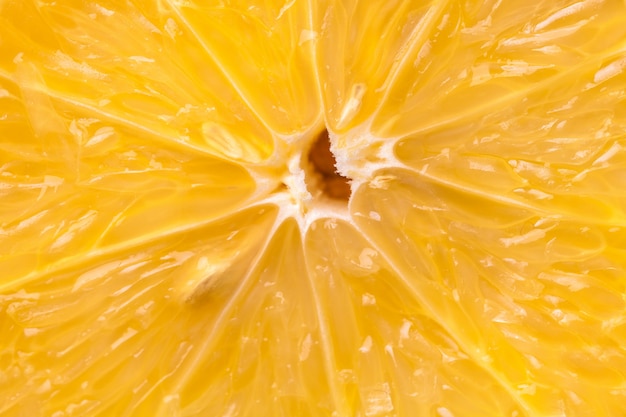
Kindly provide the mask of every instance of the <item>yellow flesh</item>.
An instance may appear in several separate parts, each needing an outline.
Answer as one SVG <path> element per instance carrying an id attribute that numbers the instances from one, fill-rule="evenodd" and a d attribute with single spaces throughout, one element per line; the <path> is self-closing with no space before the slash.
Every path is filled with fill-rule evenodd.
<path id="1" fill-rule="evenodd" d="M 0 0 L 0 416 L 470 416 L 626 416 L 626 5 L 622 0 L 544 1 L 259 1 L 129 0 L 88 1 Z M 326 178 L 308 151 L 327 128 L 339 174 L 352 180 L 350 202 L 325 196 Z"/>

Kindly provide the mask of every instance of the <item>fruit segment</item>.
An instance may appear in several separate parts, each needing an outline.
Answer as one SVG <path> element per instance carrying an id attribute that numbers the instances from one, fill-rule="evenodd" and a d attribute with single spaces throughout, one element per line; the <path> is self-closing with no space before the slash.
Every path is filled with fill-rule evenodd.
<path id="1" fill-rule="evenodd" d="M 206 394 L 205 401 L 223 401 L 227 391 L 219 391 L 217 385 L 227 371 L 223 358 L 230 354 L 231 345 L 216 341 L 221 336 L 239 345 L 242 336 L 226 332 L 227 324 L 238 318 L 262 319 L 254 315 L 239 316 L 244 292 L 254 285 L 264 288 L 254 269 L 255 262 L 265 250 L 268 240 L 267 231 L 272 229 L 278 211 L 270 207 L 257 207 L 228 216 L 204 227 L 167 233 L 152 240 L 100 254 L 94 251 L 31 277 L 30 281 L 11 284 L 5 280 L 0 302 L 2 341 L 2 379 L 0 383 L 0 410 L 3 415 L 19 415 L 25 403 L 46 415 L 135 415 L 145 412 L 155 415 L 171 415 L 174 409 L 185 408 L 210 386 L 215 397 Z M 221 357 L 217 362 L 218 372 L 203 374 L 205 382 L 184 388 L 205 361 L 212 361 Z M 255 364 L 256 353 L 246 359 Z"/>
<path id="2" fill-rule="evenodd" d="M 425 33 L 403 59 L 404 64 L 398 71 L 387 91 L 371 128 L 379 136 L 394 136 L 425 132 L 444 126 L 454 126 L 457 121 L 476 121 L 489 114 L 522 104 L 545 91 L 566 90 L 581 77 L 599 70 L 609 62 L 624 56 L 626 32 L 622 19 L 625 9 L 623 2 L 590 0 L 584 1 L 571 0 L 558 5 L 551 1 L 535 2 L 531 5 L 522 1 L 506 2 L 494 1 L 463 3 L 437 2 L 429 9 L 433 20 Z M 620 73 L 619 64 L 606 72 L 607 79 Z M 585 81 L 597 84 L 603 77 L 601 72 L 599 79 Z M 438 6 L 444 8 L 440 13 L 433 13 Z"/>
<path id="3" fill-rule="evenodd" d="M 623 228 L 565 216 L 540 216 L 533 210 L 487 194 L 483 194 L 401 170 L 389 170 L 376 173 L 375 180 L 356 191 L 352 206 L 352 214 L 358 228 L 387 260 L 407 290 L 422 307 L 425 315 L 440 323 L 472 360 L 499 382 L 532 415 L 552 415 L 564 400 L 576 412 L 598 414 L 603 406 L 607 416 L 618 414 L 622 409 L 618 391 L 611 390 L 623 382 L 626 357 L 621 347 L 626 341 L 618 329 L 623 323 L 626 257 L 623 247 L 612 244 L 623 239 Z"/>
<path id="4" fill-rule="evenodd" d="M 432 1 L 424 2 L 404 2 L 392 3 L 385 1 L 366 2 L 352 1 L 323 1 L 318 11 L 321 30 L 317 38 L 316 60 L 323 94 L 327 122 L 330 129 L 336 132 L 345 132 L 349 126 L 356 126 L 371 118 L 380 106 L 390 106 L 384 99 L 398 71 L 407 64 L 406 59 L 422 41 L 439 14 L 446 8 L 445 2 Z"/>
<path id="5" fill-rule="evenodd" d="M 229 5 L 207 4 L 201 1 L 173 2 L 163 8 L 163 15 L 171 15 L 166 22 L 175 22 L 180 31 L 187 33 L 202 50 L 202 54 L 208 59 L 214 61 L 218 71 L 204 71 L 212 75 L 216 72 L 221 72 L 247 105 L 275 134 L 288 135 L 305 131 L 319 121 L 320 110 L 318 87 L 314 72 L 312 43 L 316 37 L 309 5 L 304 1 L 228 1 Z"/>
<path id="6" fill-rule="evenodd" d="M 0 76 L 17 82 L 24 91 L 26 104 L 30 106 L 30 121 L 36 131 L 38 127 L 50 133 L 57 129 L 59 134 L 67 133 L 69 123 L 59 109 L 39 109 L 39 103 L 47 101 L 53 106 L 59 102 L 90 113 L 92 118 L 121 122 L 141 132 L 141 136 L 158 138 L 226 158 L 248 162 L 258 162 L 269 157 L 274 148 L 272 135 L 218 64 L 195 33 L 174 13 L 157 10 L 144 14 L 137 4 L 121 2 L 105 6 L 95 3 L 83 7 L 79 4 L 42 4 L 36 7 L 28 3 L 10 4 L 2 9 L 3 50 L 0 59 L 3 64 Z M 20 30 L 24 27 L 41 27 L 41 33 L 25 34 Z M 48 122 L 53 116 L 54 124 Z"/>
<path id="7" fill-rule="evenodd" d="M 378 246 L 380 239 L 376 242 L 366 240 L 360 230 L 345 222 L 332 219 L 321 219 L 312 225 L 306 239 L 305 252 L 311 276 L 326 347 L 326 366 L 333 379 L 331 388 L 342 395 L 346 406 L 345 415 L 432 415 L 513 415 L 528 416 L 521 401 L 470 356 L 442 323 L 444 316 L 433 318 L 407 281 L 417 279 L 418 275 L 403 278 L 389 262 L 391 248 Z"/>
<path id="8" fill-rule="evenodd" d="M 0 213 L 0 244 L 5 249 L 0 256 L 0 263 L 6 270 L 2 286 L 14 279 L 43 271 L 52 264 L 80 258 L 91 251 L 105 251 L 116 245 L 131 247 L 136 240 L 150 240 L 181 229 L 190 229 L 203 225 L 236 209 L 255 192 L 255 183 L 246 170 L 239 166 L 160 138 L 146 137 L 145 131 L 116 120 L 98 118 L 99 114 L 86 110 L 81 111 L 63 102 L 34 103 L 27 108 L 19 102 L 23 94 L 16 91 L 1 99 L 9 112 L 2 126 L 0 194 L 4 208 Z M 43 137 L 30 133 L 31 117 L 38 118 L 45 110 L 57 124 L 59 131 Z M 14 85 L 6 83 L 8 92 Z"/>

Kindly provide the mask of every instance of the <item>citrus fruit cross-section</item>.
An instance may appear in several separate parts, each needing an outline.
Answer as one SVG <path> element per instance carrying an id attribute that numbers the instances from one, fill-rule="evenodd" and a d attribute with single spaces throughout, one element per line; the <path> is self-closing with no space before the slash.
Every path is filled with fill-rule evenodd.
<path id="1" fill-rule="evenodd" d="M 4 417 L 199 417 L 613 417 L 626 415 L 626 3 L 622 0 L 469 0 L 0 0 L 0 414 Z"/>

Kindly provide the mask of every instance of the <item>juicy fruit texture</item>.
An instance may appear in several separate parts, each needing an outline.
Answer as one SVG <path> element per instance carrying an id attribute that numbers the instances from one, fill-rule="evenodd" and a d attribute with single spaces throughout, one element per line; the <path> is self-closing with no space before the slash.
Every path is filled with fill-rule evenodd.
<path id="1" fill-rule="evenodd" d="M 261 1 L 130 0 L 88 1 L 0 0 L 0 414 L 4 416 L 501 416 L 626 416 L 626 5 L 622 0 L 544 1 Z M 330 144 L 316 142 L 327 128 Z M 338 173 L 327 172 L 331 155 Z"/>

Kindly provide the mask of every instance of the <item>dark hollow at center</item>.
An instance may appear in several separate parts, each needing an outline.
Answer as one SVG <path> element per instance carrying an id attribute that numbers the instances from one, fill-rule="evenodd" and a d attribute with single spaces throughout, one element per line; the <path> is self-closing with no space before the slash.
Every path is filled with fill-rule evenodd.
<path id="1" fill-rule="evenodd" d="M 335 165 L 336 160 L 330 149 L 330 138 L 327 130 L 324 130 L 318 137 L 310 148 L 308 156 L 315 172 L 321 177 L 320 184 L 320 188 L 325 195 L 333 199 L 348 201 L 350 194 L 350 187 L 349 180 L 337 173 Z"/>

